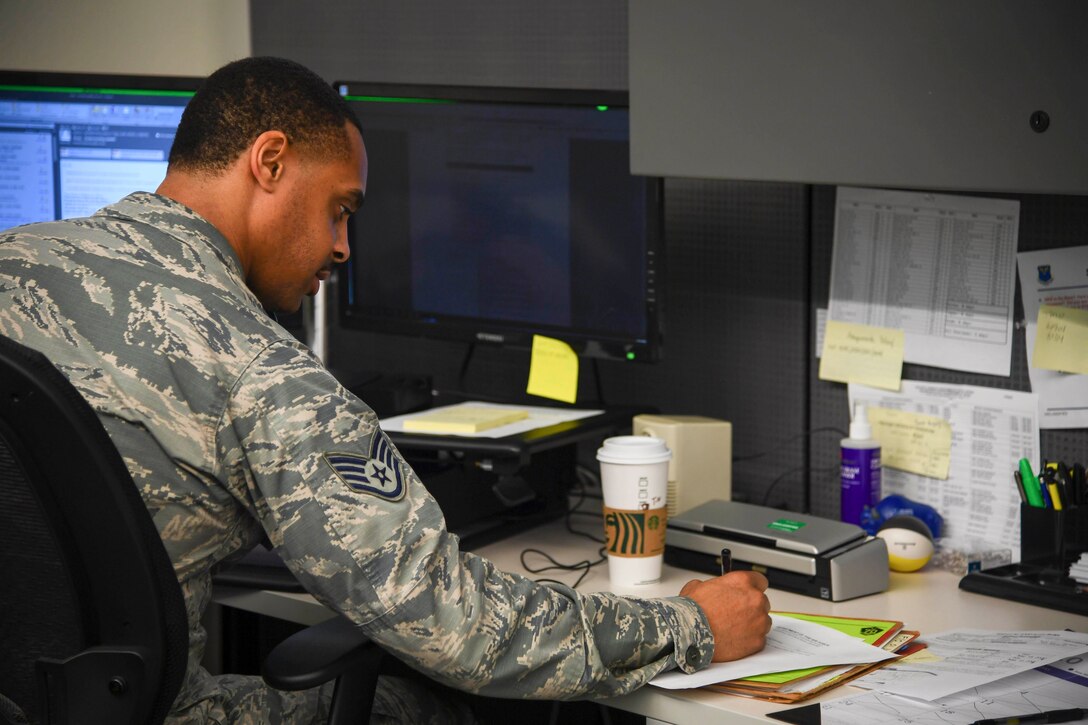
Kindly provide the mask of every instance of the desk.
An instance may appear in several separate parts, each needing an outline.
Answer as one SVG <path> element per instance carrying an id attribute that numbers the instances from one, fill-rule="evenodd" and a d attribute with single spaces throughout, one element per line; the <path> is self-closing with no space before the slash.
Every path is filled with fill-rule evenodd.
<path id="1" fill-rule="evenodd" d="M 830 602 L 774 589 L 767 591 L 773 610 L 798 611 L 862 618 L 880 618 L 902 620 L 907 628 L 920 630 L 924 635 L 957 628 L 982 628 L 999 630 L 1068 629 L 1088 633 L 1088 617 L 1011 602 L 958 590 L 959 577 L 946 572 L 925 570 L 914 574 L 892 573 L 889 591 L 844 602 Z M 609 705 L 669 723 L 698 723 L 704 725 L 723 723 L 778 723 L 764 714 L 783 709 L 783 705 L 759 702 L 703 690 L 671 691 L 650 686 L 625 696 L 606 701 Z M 596 546 L 586 539 L 571 536 L 560 522 L 554 522 L 479 548 L 476 552 L 508 571 L 523 572 L 519 557 L 523 548 L 540 548 L 564 563 L 594 557 Z M 304 624 L 316 624 L 332 615 L 310 595 L 217 588 L 215 602 Z M 667 566 L 660 584 L 622 589 L 610 587 L 605 563 L 594 568 L 579 586 L 579 591 L 611 591 L 645 597 L 675 595 L 688 580 L 707 576 Z M 847 685 L 838 687 L 809 702 L 834 699 L 860 691 Z M 560 572 L 554 578 L 573 583 L 577 574 Z M 595 520 L 586 516 L 578 528 L 593 529 Z"/>

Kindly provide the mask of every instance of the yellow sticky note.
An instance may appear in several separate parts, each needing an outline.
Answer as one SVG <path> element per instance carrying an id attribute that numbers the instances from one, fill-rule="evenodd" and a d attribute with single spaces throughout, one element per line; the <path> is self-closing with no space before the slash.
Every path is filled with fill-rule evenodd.
<path id="1" fill-rule="evenodd" d="M 534 335 L 528 381 L 526 391 L 531 394 L 571 403 L 576 403 L 578 384 L 579 361 L 577 356 L 567 343 L 550 337 Z"/>
<path id="2" fill-rule="evenodd" d="M 523 410 L 482 406 L 460 405 L 422 413 L 404 420 L 404 430 L 409 431 L 443 433 L 475 433 L 528 418 L 528 412 Z"/>
<path id="3" fill-rule="evenodd" d="M 950 423 L 943 418 L 876 406 L 866 408 L 873 437 L 881 443 L 881 463 L 885 466 L 939 479 L 947 479 L 950 465 L 952 435 Z"/>
<path id="4" fill-rule="evenodd" d="M 902 330 L 827 320 L 819 371 L 819 379 L 850 383 L 857 383 L 895 391 L 900 390 L 904 349 L 904 334 Z"/>
<path id="5" fill-rule="evenodd" d="M 1032 363 L 1033 367 L 1077 374 L 1088 374 L 1088 310 L 1084 310 L 1048 305 L 1041 305 L 1038 314 L 1036 335 Z"/>

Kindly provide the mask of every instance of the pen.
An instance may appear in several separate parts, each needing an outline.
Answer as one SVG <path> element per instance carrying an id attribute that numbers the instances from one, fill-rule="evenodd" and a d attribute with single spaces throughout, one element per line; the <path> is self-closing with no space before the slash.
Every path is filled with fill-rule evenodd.
<path id="1" fill-rule="evenodd" d="M 1058 496 L 1063 507 L 1069 507 L 1075 505 L 1075 501 L 1073 497 L 1073 488 L 1071 468 L 1060 462 L 1059 466 L 1054 476 L 1054 480 L 1058 491 Z"/>
<path id="2" fill-rule="evenodd" d="M 1029 505 L 1040 508 L 1045 507 L 1038 480 L 1032 470 L 1030 462 L 1025 458 L 1021 458 L 1019 464 L 1019 468 L 1025 494 Z"/>
<path id="3" fill-rule="evenodd" d="M 1059 485 L 1057 481 L 1053 481 L 1046 484 L 1050 500 L 1054 509 L 1057 510 L 1062 510 L 1063 506 L 1060 494 Z"/>
<path id="4" fill-rule="evenodd" d="M 721 572 L 723 576 L 731 571 L 731 552 L 729 548 L 722 548 L 721 553 Z"/>
<path id="5" fill-rule="evenodd" d="M 970 725 L 1017 725 L 1021 723 L 1060 723 L 1078 720 L 1088 714 L 1088 709 L 1080 708 L 1046 711 L 1038 713 L 976 720 Z"/>
<path id="6" fill-rule="evenodd" d="M 1071 469 L 1071 477 L 1074 501 L 1078 504 L 1088 503 L 1088 476 L 1084 465 L 1076 462 Z"/>
<path id="7" fill-rule="evenodd" d="M 1027 499 L 1024 488 L 1022 477 L 1019 471 L 1014 471 L 1013 474 L 1014 480 L 1014 484 L 1017 490 L 1017 492 L 1022 503 L 1027 503 Z"/>

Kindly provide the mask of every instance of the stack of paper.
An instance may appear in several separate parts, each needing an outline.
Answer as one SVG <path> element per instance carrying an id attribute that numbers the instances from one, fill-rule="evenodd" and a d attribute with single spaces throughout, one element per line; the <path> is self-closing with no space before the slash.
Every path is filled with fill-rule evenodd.
<path id="1" fill-rule="evenodd" d="M 776 702 L 795 702 L 847 681 L 897 658 L 896 651 L 909 646 L 918 633 L 902 631 L 902 622 L 879 620 L 862 620 L 828 616 L 771 612 L 772 626 L 763 651 L 732 662 L 715 663 L 699 672 L 691 674 L 675 671 L 660 674 L 651 681 L 652 685 L 672 689 L 709 687 L 719 691 Z"/>
<path id="2" fill-rule="evenodd" d="M 423 413 L 405 419 L 403 424 L 404 430 L 409 431 L 432 433 L 475 433 L 528 418 L 528 412 L 524 410 L 485 406 L 462 405 L 447 407 Z"/>
<path id="3" fill-rule="evenodd" d="M 893 660 L 886 659 L 878 662 L 868 662 L 854 665 L 820 666 L 754 676 L 710 685 L 709 689 L 725 693 L 755 698 L 773 702 L 792 703 L 801 701 L 861 676 Z M 916 631 L 904 631 L 902 622 L 883 620 L 866 620 L 820 615 L 781 613 L 786 616 L 823 625 L 900 656 L 920 650 L 925 646 L 914 641 L 920 634 Z"/>
<path id="4" fill-rule="evenodd" d="M 1080 584 L 1084 585 L 1088 585 L 1088 552 L 1082 554 L 1079 560 L 1070 566 L 1069 577 L 1075 580 Z"/>

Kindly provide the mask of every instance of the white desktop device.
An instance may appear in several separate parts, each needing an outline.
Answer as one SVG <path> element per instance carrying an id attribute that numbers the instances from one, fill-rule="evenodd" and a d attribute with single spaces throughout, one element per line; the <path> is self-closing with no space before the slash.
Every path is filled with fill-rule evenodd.
<path id="1" fill-rule="evenodd" d="M 641 414 L 632 419 L 632 433 L 662 438 L 672 453 L 668 471 L 667 494 L 667 513 L 670 517 L 713 499 L 731 499 L 732 428 L 730 422 L 701 416 Z"/>

